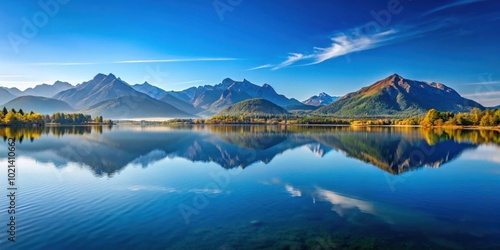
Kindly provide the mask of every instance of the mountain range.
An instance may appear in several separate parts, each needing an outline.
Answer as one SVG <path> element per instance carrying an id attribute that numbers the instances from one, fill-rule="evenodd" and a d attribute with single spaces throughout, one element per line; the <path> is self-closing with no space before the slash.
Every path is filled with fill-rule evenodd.
<path id="1" fill-rule="evenodd" d="M 53 98 L 64 101 L 76 108 L 79 109 L 85 108 L 101 102 L 123 96 L 146 96 L 146 95 L 136 91 L 129 85 L 112 74 L 107 75 L 103 74 L 97 74 L 92 80 L 82 83 L 74 88 L 63 91 L 55 95 Z"/>
<path id="2" fill-rule="evenodd" d="M 29 88 L 25 90 L 20 94 L 16 95 L 19 96 L 25 95 L 38 96 L 46 97 L 50 98 L 62 91 L 64 91 L 73 88 L 74 86 L 66 82 L 57 81 L 52 85 L 45 84 L 37 85 L 37 86 L 33 88 Z"/>
<path id="3" fill-rule="evenodd" d="M 306 100 L 305 99 L 302 103 L 307 105 L 316 106 L 322 106 L 330 104 L 334 102 L 340 98 L 339 96 L 331 96 L 327 94 L 324 92 L 323 92 L 318 95 L 315 95 Z"/>
<path id="4" fill-rule="evenodd" d="M 482 105 L 474 101 L 462 97 L 453 89 L 439 83 L 418 81 L 406 79 L 396 74 L 392 75 L 369 86 L 348 94 L 342 97 L 335 102 L 326 106 L 320 108 L 312 113 L 316 115 L 324 115 L 342 117 L 405 116 L 419 115 L 424 113 L 433 108 L 440 111 L 457 112 L 467 112 L 475 108 L 485 109 Z"/>
<path id="5" fill-rule="evenodd" d="M 7 91 L 12 95 L 15 97 L 24 96 L 38 96 L 51 98 L 52 97 L 59 92 L 73 88 L 74 86 L 69 83 L 65 82 L 57 81 L 55 83 L 51 85 L 47 84 L 41 84 L 36 86 L 32 88 L 27 88 L 26 90 L 22 91 L 17 88 L 13 87 L 14 88 L 1 88 Z"/>
<path id="6" fill-rule="evenodd" d="M 137 84 L 132 86 L 135 90 L 148 95 L 153 98 L 169 104 L 187 113 L 193 114 L 197 113 L 193 105 L 187 101 L 182 100 L 175 96 L 172 92 L 168 92 L 162 89 L 152 85 L 147 82 L 141 84 Z"/>
<path id="7" fill-rule="evenodd" d="M 153 98 L 158 99 L 158 100 L 164 97 L 167 93 L 166 91 L 158 87 L 152 85 L 147 82 L 142 83 L 144 84 L 137 84 L 130 86 L 135 90 L 148 95 Z"/>
<path id="8" fill-rule="evenodd" d="M 181 91 L 167 91 L 146 82 L 139 84 L 131 85 L 112 74 L 97 74 L 93 79 L 74 86 L 65 82 L 57 81 L 52 85 L 44 84 L 21 91 L 16 88 L 0 88 L 0 103 L 13 108 L 33 109 L 38 112 L 51 113 L 71 110 L 96 115 L 101 115 L 111 119 L 144 118 L 204 117 L 222 113 L 233 114 L 236 109 L 238 114 L 252 113 L 256 110 L 269 114 L 300 111 L 298 113 L 319 116 L 352 117 L 391 117 L 395 116 L 402 117 L 423 114 L 433 107 L 439 111 L 464 112 L 476 108 L 485 109 L 482 105 L 476 102 L 462 97 L 454 90 L 440 83 L 419 81 L 406 79 L 396 74 L 390 76 L 373 84 L 339 98 L 323 92 L 302 102 L 277 93 L 270 84 L 256 85 L 245 79 L 238 81 L 227 78 L 215 85 L 206 85 L 188 88 Z M 44 110 L 39 107 L 50 107 Z M 252 100 L 256 98 L 260 101 Z"/>
<path id="9" fill-rule="evenodd" d="M 211 85 L 200 86 L 195 88 L 191 88 L 178 92 L 169 92 L 174 96 L 192 104 L 196 111 L 202 114 L 211 115 L 218 113 L 227 107 L 238 102 L 254 98 L 259 98 L 268 100 L 286 109 L 286 107 L 295 106 L 306 106 L 294 98 L 289 98 L 276 92 L 273 87 L 268 84 L 265 84 L 261 86 L 256 85 L 244 79 L 243 81 L 237 81 L 227 78 L 220 83 L 213 86 Z"/>

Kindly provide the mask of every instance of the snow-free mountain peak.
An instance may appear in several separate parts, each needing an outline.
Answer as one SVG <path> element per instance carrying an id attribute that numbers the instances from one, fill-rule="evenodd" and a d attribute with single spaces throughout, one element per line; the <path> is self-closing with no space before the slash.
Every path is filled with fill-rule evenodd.
<path id="1" fill-rule="evenodd" d="M 68 102 L 69 104 L 78 109 L 86 107 L 107 100 L 123 96 L 137 96 L 144 95 L 134 89 L 122 80 L 116 78 L 116 76 L 111 73 L 107 75 L 100 73 L 95 76 L 92 80 L 83 83 L 71 89 L 61 92 L 54 96 L 54 98 Z"/>
<path id="2" fill-rule="evenodd" d="M 333 115 L 342 117 L 379 116 L 406 116 L 421 115 L 431 109 L 436 109 L 441 111 L 458 112 L 464 112 L 469 111 L 475 107 L 483 109 L 485 108 L 477 102 L 462 97 L 454 90 L 441 83 L 419 81 L 406 79 L 398 74 L 394 74 L 369 86 L 362 88 L 358 91 L 347 94 L 335 102 L 319 109 L 313 113 L 317 115 Z"/>
<path id="3" fill-rule="evenodd" d="M 151 96 L 151 97 L 159 100 L 164 97 L 167 93 L 166 91 L 160 88 L 150 84 L 147 81 L 143 82 L 145 83 L 132 85 L 132 89 L 133 87 L 135 90 L 148 95 Z"/>
<path id="4" fill-rule="evenodd" d="M 61 81 L 57 81 L 52 85 L 44 83 L 36 86 L 32 88 L 28 88 L 25 90 L 21 92 L 17 92 L 16 96 L 35 96 L 48 97 L 52 97 L 58 93 L 62 91 L 64 91 L 73 88 L 74 86 L 69 83 Z"/>
<path id="5" fill-rule="evenodd" d="M 124 117 L 130 116 L 132 109 L 137 114 L 142 111 L 147 118 L 152 115 L 151 107 L 158 104 L 155 100 L 170 105 L 164 107 L 168 114 L 180 114 L 178 111 L 194 115 L 211 116 L 236 103 L 255 98 L 262 98 L 288 110 L 297 110 L 304 111 L 318 109 L 310 115 L 331 115 L 345 117 L 368 116 L 401 116 L 420 115 L 432 108 L 442 111 L 462 112 L 470 110 L 475 107 L 485 108 L 476 102 L 463 98 L 454 90 L 441 83 L 410 80 L 397 74 L 393 74 L 371 85 L 346 95 L 339 99 L 324 92 L 318 94 L 301 103 L 295 99 L 280 94 L 269 84 L 265 83 L 260 86 L 245 79 L 237 81 L 227 77 L 218 84 L 193 87 L 180 91 L 166 91 L 147 82 L 140 84 L 130 85 L 111 73 L 106 75 L 101 73 L 96 75 L 90 80 L 74 86 L 68 83 L 58 81 L 51 85 L 43 84 L 27 90 L 51 97 L 54 92 L 53 98 L 67 103 L 79 111 L 88 110 L 99 112 L 109 109 L 115 116 L 122 112 Z M 15 98 L 8 88 L 0 88 L 0 99 L 5 103 Z M 55 102 L 51 100 L 40 98 L 21 98 L 18 102 L 32 103 Z M 59 92 L 58 88 L 65 89 Z M 155 114 L 164 114 L 163 111 Z"/>

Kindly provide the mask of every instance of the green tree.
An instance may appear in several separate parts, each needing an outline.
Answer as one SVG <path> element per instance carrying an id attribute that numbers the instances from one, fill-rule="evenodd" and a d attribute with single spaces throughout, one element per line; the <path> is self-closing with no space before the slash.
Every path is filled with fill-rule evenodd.
<path id="1" fill-rule="evenodd" d="M 2 112 L 4 116 L 7 115 L 8 111 L 6 107 L 3 107 L 3 108 Z"/>
<path id="2" fill-rule="evenodd" d="M 496 125 L 500 124 L 500 109 L 497 109 L 494 113 L 493 115 L 495 124 Z"/>
<path id="3" fill-rule="evenodd" d="M 60 123 L 62 124 L 66 124 L 67 123 L 66 120 L 66 115 L 63 113 L 61 113 L 60 118 Z"/>
<path id="4" fill-rule="evenodd" d="M 58 123 L 60 122 L 60 113 L 54 113 L 51 120 L 53 121 L 51 122 Z"/>

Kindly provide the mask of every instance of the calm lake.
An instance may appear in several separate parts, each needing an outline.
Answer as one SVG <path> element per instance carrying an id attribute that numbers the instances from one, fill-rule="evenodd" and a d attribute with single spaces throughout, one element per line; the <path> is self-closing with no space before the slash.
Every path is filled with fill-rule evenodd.
<path id="1" fill-rule="evenodd" d="M 0 199 L 0 249 L 500 249 L 500 133 L 495 131 L 397 128 L 239 126 L 161 127 L 115 126 L 111 127 L 52 127 L 40 129 L 22 129 L 0 128 L 4 140 L 0 150 L 1 165 L 0 184 L 2 195 Z M 7 241 L 8 206 L 7 175 L 8 136 L 17 138 L 16 153 L 17 174 L 16 219 L 16 243 Z"/>

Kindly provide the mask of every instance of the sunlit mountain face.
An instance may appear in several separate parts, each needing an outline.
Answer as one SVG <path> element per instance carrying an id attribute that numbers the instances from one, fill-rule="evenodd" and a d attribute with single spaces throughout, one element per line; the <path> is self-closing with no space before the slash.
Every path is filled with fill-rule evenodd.
<path id="1" fill-rule="evenodd" d="M 279 126 L 189 126 L 180 128 L 160 127 L 55 127 L 24 129 L 0 128 L 0 134 L 5 140 L 9 137 L 16 137 L 23 147 L 19 147 L 20 154 L 41 162 L 49 162 L 62 169 L 69 163 L 77 163 L 89 169 L 97 176 L 111 176 L 130 165 L 139 165 L 144 167 L 166 158 L 182 158 L 194 162 L 215 163 L 224 169 L 247 168 L 258 162 L 269 163 L 287 151 L 304 147 L 318 157 L 324 157 L 335 150 L 351 158 L 367 163 L 391 174 L 397 175 L 424 167 L 438 168 L 458 157 L 465 151 L 476 149 L 479 145 L 492 143 L 499 145 L 500 133 L 492 130 L 488 131 L 473 130 L 465 131 L 434 129 L 394 128 L 319 127 Z"/>

